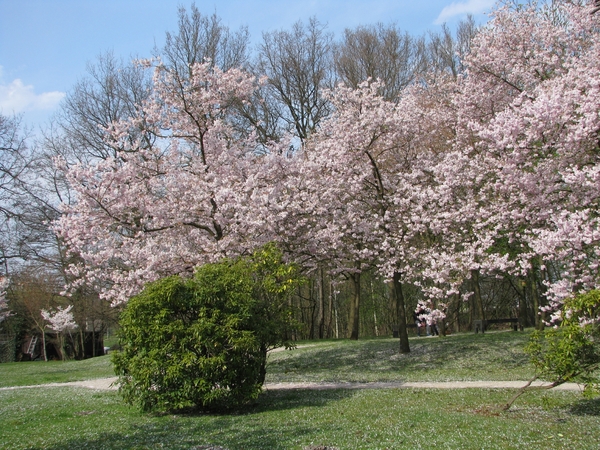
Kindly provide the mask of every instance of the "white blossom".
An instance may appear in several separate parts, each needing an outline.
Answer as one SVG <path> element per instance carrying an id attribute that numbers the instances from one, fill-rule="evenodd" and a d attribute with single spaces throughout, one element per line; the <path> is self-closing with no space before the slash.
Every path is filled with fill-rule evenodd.
<path id="1" fill-rule="evenodd" d="M 55 311 L 42 309 L 41 312 L 42 317 L 50 324 L 49 327 L 53 330 L 57 332 L 61 332 L 71 330 L 78 327 L 74 319 L 73 313 L 71 311 L 74 305 L 70 305 L 65 309 L 59 306 Z"/>

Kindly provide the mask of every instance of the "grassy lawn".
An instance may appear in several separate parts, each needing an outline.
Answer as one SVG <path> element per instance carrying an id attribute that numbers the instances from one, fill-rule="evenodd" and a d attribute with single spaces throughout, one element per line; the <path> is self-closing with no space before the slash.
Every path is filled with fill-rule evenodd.
<path id="1" fill-rule="evenodd" d="M 523 349 L 529 338 L 530 332 L 508 332 L 479 334 L 459 334 L 446 337 L 416 338 L 410 339 L 411 353 L 403 355 L 398 353 L 399 340 L 390 338 L 353 341 L 345 340 L 321 341 L 309 343 L 299 343 L 296 350 L 274 352 L 269 355 L 267 382 L 300 381 L 327 382 L 414 381 L 450 381 L 483 380 L 508 381 L 530 379 L 535 373 Z"/>
<path id="2" fill-rule="evenodd" d="M 523 395 L 510 412 L 501 412 L 496 408 L 511 396 L 511 391 L 476 389 L 449 390 L 400 389 L 378 390 L 293 390 L 265 392 L 256 404 L 241 413 L 229 415 L 155 415 L 143 414 L 125 405 L 116 392 L 67 387 L 0 390 L 0 449 L 199 449 L 212 445 L 230 449 L 301 449 L 311 446 L 333 446 L 339 449 L 408 449 L 431 448 L 458 449 L 596 449 L 600 440 L 600 399 L 584 400 L 576 392 L 536 392 Z M 523 379 L 532 374 L 521 351 L 527 336 L 521 333 L 492 333 L 484 335 L 457 335 L 446 338 L 424 338 L 411 340 L 413 352 L 405 356 L 396 355 L 397 339 L 375 339 L 356 342 L 336 341 L 301 343 L 297 350 L 274 352 L 270 357 L 268 381 L 476 380 L 500 380 Z M 0 379 L 4 385 L 34 384 L 20 381 L 19 372 L 27 371 L 29 379 L 35 379 L 36 368 L 41 378 L 62 381 L 111 375 L 108 357 L 79 362 L 0 364 Z"/>
<path id="3" fill-rule="evenodd" d="M 0 387 L 34 385 L 59 382 L 77 381 L 98 378 L 110 377 L 115 375 L 110 360 L 110 355 L 79 361 L 50 361 L 46 362 L 42 361 L 7 363 L 0 364 Z"/>

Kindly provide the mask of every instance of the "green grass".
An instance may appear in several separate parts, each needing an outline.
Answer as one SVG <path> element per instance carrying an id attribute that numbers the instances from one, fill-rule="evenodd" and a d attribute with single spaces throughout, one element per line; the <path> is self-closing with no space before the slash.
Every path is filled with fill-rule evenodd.
<path id="1" fill-rule="evenodd" d="M 265 392 L 255 405 L 240 413 L 228 415 L 148 415 L 126 406 L 116 391 L 98 391 L 69 387 L 0 390 L 0 449 L 199 449 L 206 445 L 217 445 L 227 449 L 302 449 L 309 446 L 327 445 L 342 449 L 408 449 L 431 448 L 458 449 L 596 449 L 600 440 L 600 399 L 585 400 L 576 392 L 531 392 L 521 397 L 509 412 L 501 412 L 498 407 L 511 397 L 513 391 L 482 389 L 442 390 L 407 389 L 363 390 L 290 390 Z M 504 380 L 525 379 L 533 373 L 522 351 L 528 333 L 490 333 L 483 336 L 470 334 L 438 338 L 411 339 L 411 355 L 397 355 L 397 339 L 372 339 L 355 342 L 345 341 L 303 342 L 297 350 L 276 352 L 270 355 L 268 381 Z M 5 386 L 112 376 L 109 359 L 102 357 L 90 360 L 53 363 L 30 363 L 0 364 L 0 382 Z"/>
<path id="2" fill-rule="evenodd" d="M 229 415 L 145 415 L 125 406 L 115 392 L 97 392 L 73 388 L 54 388 L 50 390 L 33 389 L 0 392 L 0 441 L 4 449 L 190 449 L 211 444 L 230 449 L 299 449 L 311 445 L 328 445 L 343 449 L 404 449 L 433 448 L 456 449 L 562 449 L 596 449 L 600 438 L 600 401 L 583 401 L 574 393 L 559 392 L 543 395 L 529 395 L 510 413 L 498 413 L 491 407 L 506 400 L 507 392 L 490 390 L 451 390 L 445 391 L 401 389 L 384 390 L 274 391 L 265 393 L 256 405 L 243 414 Z"/>
<path id="3" fill-rule="evenodd" d="M 418 338 L 410 339 L 411 353 L 400 355 L 398 339 L 374 339 L 354 341 L 341 340 L 300 343 L 295 350 L 270 353 L 267 382 L 300 381 L 327 382 L 414 381 L 448 381 L 483 380 L 506 381 L 531 379 L 535 372 L 523 349 L 529 337 L 529 332 L 497 332 L 482 334 L 459 334 L 446 337 Z"/>
<path id="4" fill-rule="evenodd" d="M 98 378 L 102 378 L 114 376 L 114 372 L 109 355 L 80 361 L 50 361 L 46 362 L 42 361 L 7 363 L 0 364 L 0 387 L 34 385 L 59 382 L 77 381 Z"/>

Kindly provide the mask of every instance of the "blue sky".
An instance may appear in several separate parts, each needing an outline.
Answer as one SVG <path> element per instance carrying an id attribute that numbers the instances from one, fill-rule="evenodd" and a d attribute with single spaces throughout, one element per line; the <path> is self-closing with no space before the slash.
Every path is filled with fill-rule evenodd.
<path id="1" fill-rule="evenodd" d="M 109 51 L 122 58 L 149 56 L 156 43 L 160 48 L 164 41 L 165 31 L 177 31 L 177 9 L 180 4 L 188 8 L 192 0 L 0 0 L 0 115 L 22 114 L 25 124 L 36 128 L 46 124 L 64 96 L 78 80 L 85 76 L 87 62 L 93 62 L 99 54 Z M 436 31 L 444 21 L 451 26 L 471 12 L 481 24 L 494 4 L 494 0 L 310 0 L 196 0 L 195 4 L 203 14 L 209 15 L 216 12 L 224 24 L 235 30 L 242 26 L 248 26 L 253 43 L 259 43 L 262 32 L 289 28 L 297 20 L 307 21 L 313 15 L 338 37 L 344 29 L 381 22 L 385 24 L 394 23 L 411 34 L 420 35 L 430 30 Z"/>

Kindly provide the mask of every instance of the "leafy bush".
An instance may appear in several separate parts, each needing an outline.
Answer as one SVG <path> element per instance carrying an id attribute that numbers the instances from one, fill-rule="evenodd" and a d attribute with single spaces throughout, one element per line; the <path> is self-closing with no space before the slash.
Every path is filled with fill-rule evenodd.
<path id="1" fill-rule="evenodd" d="M 553 381 L 556 385 L 566 382 L 573 381 L 580 382 L 586 385 L 586 392 L 592 394 L 600 383 L 600 325 L 597 318 L 600 305 L 600 291 L 593 290 L 565 301 L 562 311 L 562 320 L 559 326 L 534 333 L 526 349 L 530 355 L 539 375 Z"/>
<path id="2" fill-rule="evenodd" d="M 226 409 L 238 407 L 257 398 L 264 382 L 267 352 L 271 348 L 282 345 L 291 346 L 286 337 L 292 324 L 287 298 L 300 281 L 296 269 L 281 262 L 281 255 L 274 246 L 270 245 L 258 251 L 251 257 L 225 261 L 200 267 L 192 279 L 171 276 L 147 285 L 143 292 L 129 300 L 121 318 L 120 341 L 123 350 L 113 354 L 113 362 L 119 379 L 120 391 L 127 402 L 139 405 L 143 411 L 172 411 L 186 409 Z"/>

